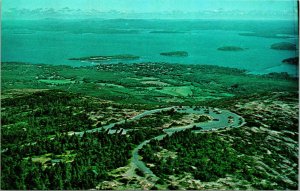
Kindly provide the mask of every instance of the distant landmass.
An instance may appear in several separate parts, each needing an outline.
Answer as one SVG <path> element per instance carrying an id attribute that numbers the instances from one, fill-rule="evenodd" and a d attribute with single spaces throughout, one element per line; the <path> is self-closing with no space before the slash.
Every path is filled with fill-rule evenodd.
<path id="1" fill-rule="evenodd" d="M 175 51 L 171 52 L 163 52 L 159 54 L 163 56 L 180 57 L 187 57 L 188 56 L 188 52 L 184 51 Z"/>
<path id="2" fill-rule="evenodd" d="M 149 33 L 183 33 L 185 32 L 179 31 L 171 31 L 163 30 L 160 30 L 156 31 L 152 31 Z"/>
<path id="3" fill-rule="evenodd" d="M 120 55 L 103 56 L 93 56 L 77 58 L 72 58 L 68 59 L 71 60 L 88 61 L 94 61 L 92 62 L 102 61 L 119 60 L 135 60 L 141 58 L 138 56 L 127 54 L 122 54 Z"/>
<path id="4" fill-rule="evenodd" d="M 271 45 L 271 49 L 280 50 L 297 50 L 297 48 L 295 44 L 287 42 L 279 42 L 281 43 L 276 43 Z"/>
<path id="5" fill-rule="evenodd" d="M 220 47 L 216 50 L 225 51 L 242 51 L 246 49 L 236 46 L 222 46 L 224 47 Z"/>
<path id="6" fill-rule="evenodd" d="M 256 18 L 263 14 L 263 19 L 271 18 L 273 19 L 278 18 L 282 19 L 282 17 L 289 19 L 293 18 L 293 12 L 287 12 L 283 10 L 276 10 L 263 12 L 255 10 L 251 10 L 246 12 L 241 10 L 225 10 L 221 9 L 215 10 L 207 10 L 186 12 L 182 11 L 142 12 L 127 11 L 113 10 L 106 10 L 106 11 L 94 9 L 73 9 L 69 7 L 65 7 L 60 9 L 48 8 L 39 8 L 33 9 L 21 8 L 23 9 L 13 8 L 3 10 L 2 15 L 2 19 L 43 19 L 47 18 L 66 19 L 76 19 L 78 18 L 83 19 L 92 18 L 115 19 L 121 18 L 128 19 L 134 19 L 132 18 L 139 19 L 221 19 L 230 19 L 238 17 L 244 19 L 251 19 Z"/>
<path id="7" fill-rule="evenodd" d="M 299 65 L 299 57 L 291 57 L 293 58 L 288 58 L 283 60 L 282 62 L 285 63 L 295 65 Z"/>

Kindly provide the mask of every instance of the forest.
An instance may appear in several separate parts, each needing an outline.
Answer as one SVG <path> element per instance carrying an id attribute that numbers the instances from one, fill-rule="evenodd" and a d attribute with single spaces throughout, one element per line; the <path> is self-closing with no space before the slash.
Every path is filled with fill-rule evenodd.
<path id="1" fill-rule="evenodd" d="M 269 189 L 296 189 L 298 185 L 298 125 L 298 96 L 296 79 L 282 74 L 273 74 L 258 76 L 245 74 L 242 70 L 211 66 L 152 63 L 127 64 L 101 64 L 97 66 L 74 68 L 63 66 L 34 65 L 21 63 L 5 64 L 0 67 L 4 70 L 1 103 L 1 189 L 28 189 L 32 190 L 59 189 L 71 190 L 76 189 L 94 189 L 104 182 L 109 182 L 107 189 Z M 239 128 L 229 128 L 200 132 L 198 127 L 168 135 L 163 131 L 168 128 L 214 120 L 204 115 L 187 116 L 187 113 L 176 112 L 171 109 L 148 115 L 137 120 L 129 119 L 148 110 L 175 106 L 179 112 L 182 106 L 193 106 L 195 111 L 205 107 L 217 108 L 232 111 L 245 119 L 246 125 Z M 158 179 L 152 179 L 139 168 L 135 168 L 130 176 L 119 169 L 130 167 L 133 156 L 133 151 L 145 141 L 149 141 L 138 150 L 138 159 L 148 167 Z M 115 124 L 112 129 L 125 129 L 112 134 L 109 130 L 102 130 L 91 134 L 85 131 L 105 126 L 110 124 Z M 161 141 L 155 138 L 162 135 L 166 135 Z M 143 187 L 148 180 L 150 186 Z M 205 109 L 205 114 L 210 112 Z"/>
<path id="2" fill-rule="evenodd" d="M 93 126 L 95 122 L 88 117 L 89 112 L 100 110 L 104 110 L 108 107 L 114 106 L 119 109 L 124 106 L 105 103 L 99 103 L 88 99 L 84 99 L 79 95 L 57 90 L 51 90 L 49 91 L 36 92 L 29 95 L 17 97 L 13 99 L 9 98 L 2 100 L 2 155 L 2 170 L 1 183 L 2 189 L 24 189 L 29 190 L 40 189 L 49 189 L 53 190 L 62 189 L 88 189 L 93 188 L 102 181 L 111 179 L 108 174 L 108 171 L 127 165 L 131 155 L 131 150 L 138 144 L 144 140 L 162 134 L 161 130 L 151 129 L 142 129 L 138 131 L 133 131 L 123 136 L 121 132 L 116 134 L 108 134 L 108 131 L 102 131 L 94 133 L 84 133 L 82 137 L 68 134 L 69 131 L 84 131 L 96 127 Z"/>
<path id="3" fill-rule="evenodd" d="M 142 141 L 147 137 L 155 136 L 162 133 L 154 130 L 145 130 L 141 131 L 134 131 L 128 137 L 120 134 L 109 134 L 104 131 L 91 134 L 84 134 L 82 138 L 75 135 L 69 136 L 65 133 L 55 136 L 53 140 L 40 138 L 35 144 L 31 144 L 19 146 L 10 146 L 6 152 L 2 153 L 2 178 L 1 183 L 2 189 L 41 190 L 49 190 L 89 189 L 93 188 L 102 181 L 113 179 L 109 176 L 108 172 L 119 167 L 127 165 L 131 155 L 131 151 L 135 145 Z M 39 162 L 33 162 L 33 158 L 50 152 L 53 158 L 43 164 Z M 76 156 L 70 162 L 56 156 L 68 151 Z"/>
<path id="4" fill-rule="evenodd" d="M 275 168 L 277 164 L 284 161 L 280 156 L 281 153 L 289 158 L 294 158 L 293 162 L 297 163 L 297 157 L 295 158 L 291 150 L 286 147 L 285 150 L 280 151 L 280 154 L 265 155 L 265 149 L 260 148 L 260 144 L 249 145 L 249 142 L 231 142 L 223 136 L 229 135 L 239 137 L 236 133 L 241 133 L 238 129 L 233 129 L 222 134 L 214 133 L 202 133 L 196 134 L 191 132 L 191 130 L 187 130 L 183 132 L 175 133 L 171 136 L 159 141 L 153 140 L 141 150 L 140 154 L 142 155 L 146 163 L 154 164 L 150 169 L 160 178 L 158 182 L 162 184 L 169 181 L 169 176 L 174 175 L 181 176 L 184 172 L 189 173 L 197 180 L 204 182 L 213 182 L 218 180 L 218 179 L 227 177 L 228 175 L 233 176 L 237 179 L 251 182 L 253 187 L 258 190 L 275 189 L 283 189 L 288 187 L 291 189 L 295 189 L 298 187 L 291 187 L 283 181 L 280 177 L 275 178 L 269 175 L 269 172 L 258 171 L 256 170 L 257 163 L 252 156 L 263 155 L 264 157 L 263 161 L 267 164 Z M 176 152 L 176 159 L 166 156 L 163 158 L 158 158 L 156 154 L 166 148 L 170 152 Z M 251 137 L 252 141 L 259 141 L 266 138 L 266 134 L 258 134 L 253 137 Z M 170 184 L 168 189 L 178 189 L 180 188 Z M 262 183 L 260 179 L 265 179 L 267 183 Z M 195 190 L 195 187 L 190 187 L 187 189 Z M 246 187 L 241 186 L 240 189 L 246 189 Z M 295 177 L 291 176 L 296 182 Z M 277 182 L 275 184 L 271 182 Z"/>

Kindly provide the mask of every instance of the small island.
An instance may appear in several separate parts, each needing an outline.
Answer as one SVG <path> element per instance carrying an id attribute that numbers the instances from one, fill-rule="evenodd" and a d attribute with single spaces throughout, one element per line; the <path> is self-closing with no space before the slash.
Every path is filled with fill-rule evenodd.
<path id="1" fill-rule="evenodd" d="M 171 52 L 164 52 L 159 54 L 163 56 L 178 57 L 187 57 L 188 56 L 188 52 L 184 51 L 175 51 Z"/>
<path id="2" fill-rule="evenodd" d="M 244 49 L 240 47 L 236 46 L 222 46 L 224 47 L 220 47 L 216 50 L 223 51 L 243 51 Z"/>
<path id="3" fill-rule="evenodd" d="M 293 58 L 288 58 L 281 61 L 284 63 L 295 65 L 299 65 L 299 57 L 291 57 Z"/>
<path id="4" fill-rule="evenodd" d="M 295 44 L 287 42 L 279 42 L 281 43 L 276 43 L 271 45 L 271 49 L 278 50 L 289 50 L 294 51 L 292 50 L 297 50 L 297 48 Z"/>
<path id="5" fill-rule="evenodd" d="M 177 31 L 165 30 L 153 30 L 155 31 L 150 31 L 150 33 L 166 34 L 171 33 L 185 33 L 181 31 Z"/>
<path id="6" fill-rule="evenodd" d="M 98 62 L 102 61 L 119 60 L 135 60 L 141 58 L 138 56 L 127 54 L 121 54 L 123 55 L 119 55 L 103 56 L 93 56 L 77 58 L 71 58 L 68 60 L 74 60 L 85 61 L 89 61 Z"/>

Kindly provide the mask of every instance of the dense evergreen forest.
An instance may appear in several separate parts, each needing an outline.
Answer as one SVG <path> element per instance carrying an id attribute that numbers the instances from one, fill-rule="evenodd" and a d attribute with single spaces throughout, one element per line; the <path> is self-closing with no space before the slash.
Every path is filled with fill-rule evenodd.
<path id="1" fill-rule="evenodd" d="M 93 128 L 94 122 L 86 114 L 92 111 L 105 110 L 107 106 L 112 106 L 112 104 L 94 102 L 88 99 L 84 99 L 77 94 L 72 94 L 60 91 L 52 90 L 53 91 L 38 92 L 25 96 L 19 97 L 12 99 L 9 98 L 2 100 L 2 146 L 2 150 L 1 189 L 88 189 L 93 188 L 102 181 L 111 179 L 107 173 L 111 170 L 127 165 L 131 155 L 131 150 L 139 143 L 148 138 L 162 134 L 159 130 L 145 129 L 130 132 L 125 135 L 120 132 L 116 134 L 108 134 L 108 131 L 103 131 L 91 134 L 86 132 L 82 137 L 75 135 L 69 135 L 67 131 L 82 131 Z M 118 105 L 113 106 L 121 108 L 124 106 Z"/>
<path id="2" fill-rule="evenodd" d="M 39 140 L 35 143 L 19 146 L 15 145 L 8 148 L 6 152 L 2 153 L 2 189 L 49 189 L 53 190 L 64 189 L 88 189 L 93 188 L 102 181 L 112 179 L 108 174 L 109 171 L 126 165 L 131 156 L 131 151 L 138 143 L 143 141 L 147 137 L 155 136 L 162 133 L 154 130 L 146 130 L 142 131 L 134 131 L 129 136 L 118 134 L 109 134 L 103 131 L 91 134 L 84 134 L 82 138 L 75 135 L 69 136 L 66 134 L 56 135 L 53 140 L 47 139 L 43 139 Z M 43 165 L 41 163 L 32 161 L 32 156 L 39 156 L 50 152 L 52 160 Z M 69 155 L 74 155 L 73 159 L 66 161 L 65 158 L 57 156 L 70 151 Z"/>
<path id="3" fill-rule="evenodd" d="M 151 140 L 150 144 L 146 145 L 140 152 L 145 162 L 148 163 L 155 164 L 150 168 L 160 178 L 158 182 L 161 183 L 166 182 L 171 175 L 175 175 L 179 176 L 186 172 L 191 173 L 194 178 L 203 182 L 211 182 L 216 181 L 220 178 L 224 178 L 229 175 L 234 176 L 238 179 L 254 183 L 253 187 L 260 190 L 271 189 L 282 189 L 286 188 L 295 189 L 298 187 L 291 187 L 279 178 L 273 178 L 269 176 L 267 172 L 263 172 L 255 169 L 257 164 L 252 156 L 259 154 L 264 156 L 264 162 L 275 168 L 278 162 L 283 162 L 283 160 L 278 154 L 264 155 L 266 150 L 261 148 L 259 143 L 251 145 L 244 142 L 234 142 L 224 141 L 228 135 L 239 137 L 244 135 L 239 129 L 233 129 L 222 134 L 214 133 L 201 133 L 197 134 L 190 132 L 193 130 L 187 130 L 183 132 L 179 132 L 167 137 L 160 141 L 155 140 Z M 170 152 L 175 152 L 176 156 L 175 159 L 169 156 L 162 158 L 157 157 L 157 153 L 163 150 L 164 148 Z M 256 134 L 255 136 L 250 138 L 255 142 L 256 141 L 262 143 L 266 136 L 265 134 Z M 297 163 L 297 158 L 294 157 L 290 150 L 282 150 L 280 154 L 286 155 L 290 158 L 294 158 L 294 162 Z M 170 185 L 168 189 L 179 189 L 178 187 Z M 268 180 L 265 184 L 261 182 L 261 178 Z M 196 188 L 191 187 L 187 189 L 193 190 Z M 278 185 L 271 184 L 275 181 Z M 242 189 L 246 189 L 246 187 L 239 187 Z M 291 176 L 294 180 L 296 177 Z M 268 149 L 272 149 L 270 145 Z"/>
<path id="4" fill-rule="evenodd" d="M 93 122 L 87 117 L 87 112 L 92 110 L 95 105 L 90 104 L 86 101 L 76 98 L 76 95 L 55 91 L 49 91 L 45 92 L 38 92 L 28 96 L 15 98 L 16 99 L 6 99 L 2 100 L 2 112 L 1 116 L 3 128 L 2 129 L 2 145 L 6 147 L 6 144 L 18 144 L 20 145 L 26 142 L 34 141 L 38 138 L 49 135 L 53 135 L 58 132 L 79 131 L 91 128 Z"/>
<path id="5" fill-rule="evenodd" d="M 111 123 L 113 121 L 107 121 L 113 114 L 110 108 L 114 108 L 113 112 L 121 112 L 121 109 L 126 108 L 130 108 L 123 105 L 110 103 L 102 101 L 98 101 L 96 98 L 88 97 L 84 97 L 79 94 L 73 94 L 58 90 L 49 90 L 47 91 L 40 91 L 27 95 L 14 98 L 7 98 L 2 100 L 2 110 L 1 114 L 2 130 L 2 145 L 6 147 L 6 144 L 22 144 L 26 142 L 32 142 L 41 137 L 52 135 L 58 133 L 74 131 L 76 132 L 83 131 L 107 124 Z M 95 113 L 101 110 L 102 118 L 97 118 L 97 121 L 91 119 L 90 113 Z M 139 106 L 131 105 L 135 110 L 139 110 Z M 117 117 L 121 119 L 120 116 Z"/>

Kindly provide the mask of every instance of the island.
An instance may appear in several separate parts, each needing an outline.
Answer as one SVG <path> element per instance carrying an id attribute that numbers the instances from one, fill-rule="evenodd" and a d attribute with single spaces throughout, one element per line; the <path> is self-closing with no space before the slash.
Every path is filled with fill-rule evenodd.
<path id="1" fill-rule="evenodd" d="M 222 46 L 224 47 L 220 47 L 216 50 L 223 51 L 241 51 L 246 50 L 242 48 L 237 46 Z"/>
<path id="2" fill-rule="evenodd" d="M 155 31 L 150 31 L 150 33 L 157 33 L 161 34 L 160 33 L 164 34 L 167 33 L 165 34 L 170 33 L 185 33 L 181 31 L 177 31 L 165 30 L 153 30 Z"/>
<path id="3" fill-rule="evenodd" d="M 276 43 L 271 45 L 271 49 L 278 50 L 289 50 L 294 51 L 292 50 L 297 50 L 297 48 L 295 44 L 287 42 L 279 42 L 281 43 Z"/>
<path id="4" fill-rule="evenodd" d="M 293 58 L 288 58 L 281 61 L 284 63 L 295 65 L 298 65 L 299 63 L 299 57 L 291 57 Z"/>
<path id="5" fill-rule="evenodd" d="M 171 52 L 163 52 L 159 54 L 163 56 L 180 57 L 187 57 L 188 56 L 188 52 L 184 51 L 175 51 Z"/>
<path id="6" fill-rule="evenodd" d="M 141 57 L 129 54 L 120 54 L 122 55 L 118 55 L 102 56 L 93 56 L 85 57 L 75 58 L 71 58 L 68 60 L 73 60 L 86 61 L 90 61 L 97 62 L 102 61 L 119 60 L 135 60 L 140 58 Z"/>

